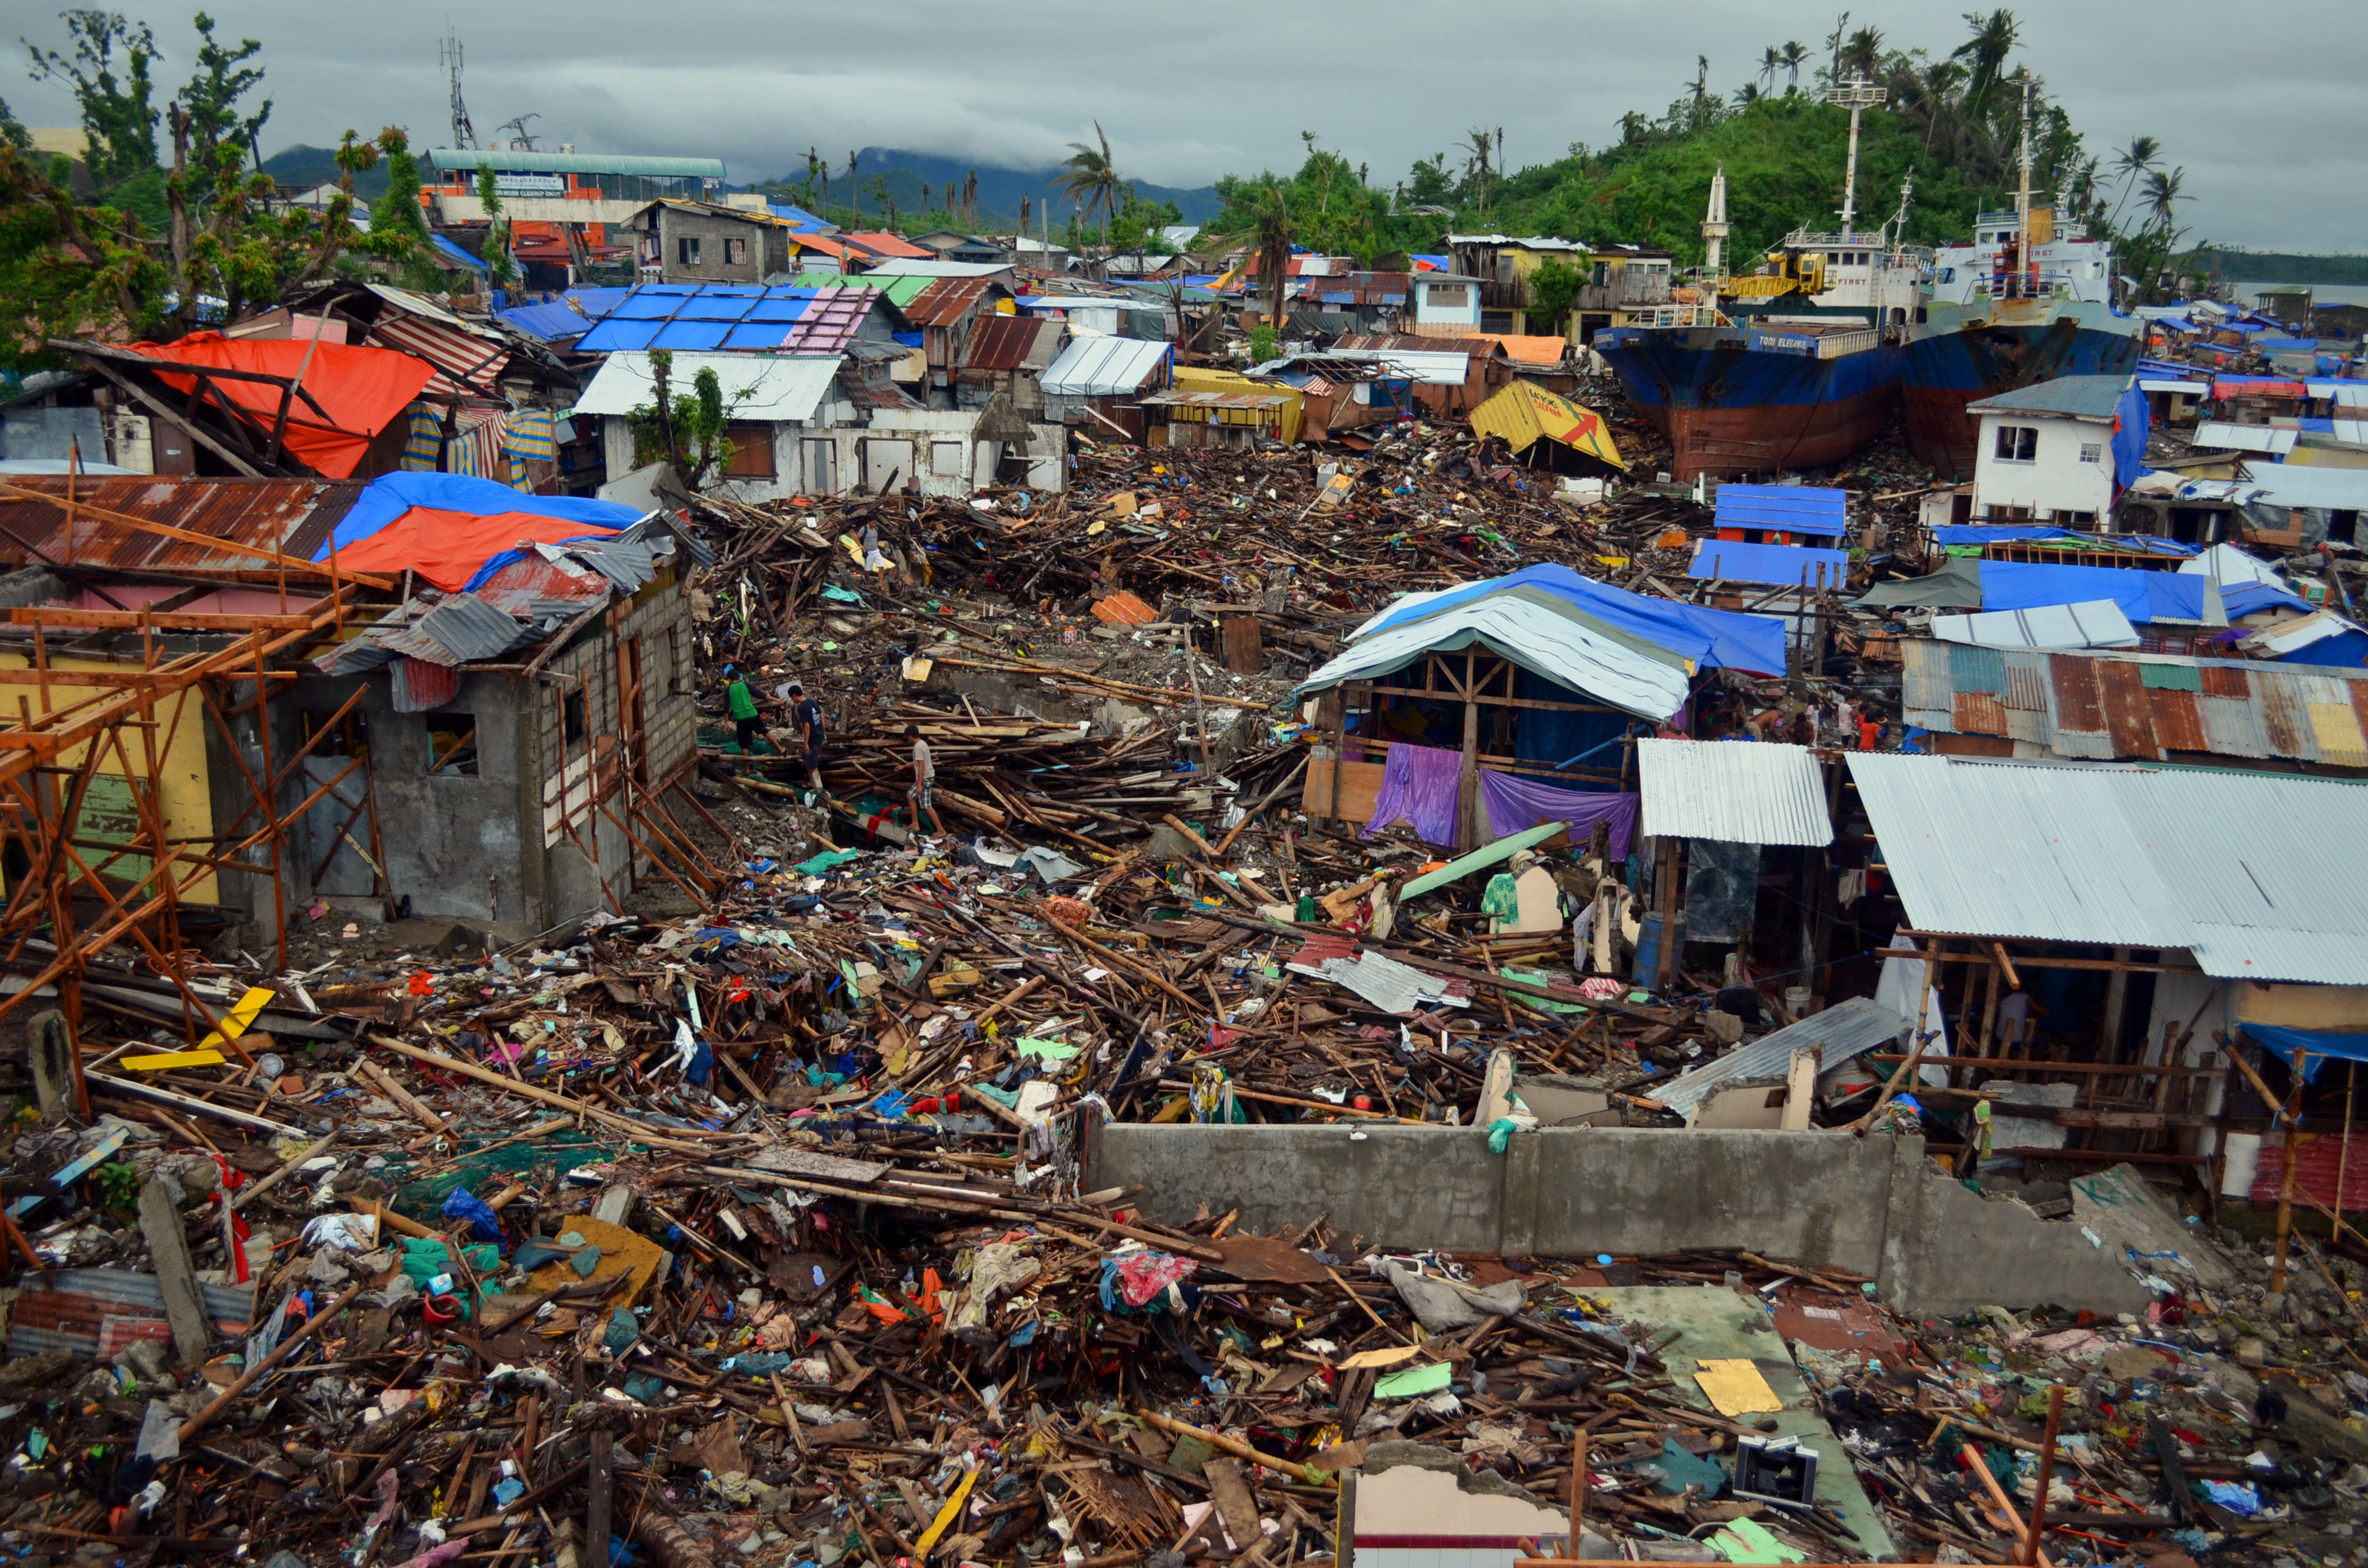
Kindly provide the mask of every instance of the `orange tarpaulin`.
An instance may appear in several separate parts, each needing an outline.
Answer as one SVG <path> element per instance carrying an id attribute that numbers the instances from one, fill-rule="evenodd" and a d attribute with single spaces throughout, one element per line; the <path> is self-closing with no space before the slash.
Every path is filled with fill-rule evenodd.
<path id="1" fill-rule="evenodd" d="M 374 437 L 402 415 L 437 372 L 426 360 L 387 349 L 292 338 L 277 340 L 229 339 L 207 331 L 168 345 L 136 343 L 129 350 L 160 360 L 295 379 L 302 369 L 301 392 L 310 393 L 328 417 L 328 423 L 300 395 L 290 400 L 284 446 L 289 455 L 327 478 L 351 478 Z M 283 389 L 268 382 L 211 379 L 211 387 L 243 418 L 268 432 L 278 415 Z M 195 389 L 196 377 L 159 369 L 159 379 L 184 393 Z"/>
<path id="2" fill-rule="evenodd" d="M 450 592 L 464 591 L 491 559 L 524 542 L 556 543 L 574 539 L 604 538 L 619 531 L 571 519 L 521 511 L 480 515 L 416 506 L 366 539 L 339 550 L 336 562 L 342 570 L 396 573 L 411 567 L 421 580 Z"/>

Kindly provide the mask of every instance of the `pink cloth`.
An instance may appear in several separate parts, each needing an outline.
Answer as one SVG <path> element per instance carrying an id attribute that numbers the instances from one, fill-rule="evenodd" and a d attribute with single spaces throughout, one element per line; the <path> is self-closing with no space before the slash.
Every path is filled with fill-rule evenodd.
<path id="1" fill-rule="evenodd" d="M 1425 843 L 1445 846 L 1453 844 L 1455 837 L 1458 785 L 1462 760 L 1460 752 L 1394 743 L 1389 746 L 1374 812 L 1361 836 L 1376 836 L 1403 816 Z"/>
<path id="2" fill-rule="evenodd" d="M 1599 820 L 1610 824 L 1609 855 L 1615 861 L 1628 858 L 1641 802 L 1640 794 L 1578 791 L 1565 790 L 1490 769 L 1481 770 L 1480 788 L 1493 837 L 1501 838 L 1552 820 L 1568 823 L 1572 840 L 1584 844 Z"/>

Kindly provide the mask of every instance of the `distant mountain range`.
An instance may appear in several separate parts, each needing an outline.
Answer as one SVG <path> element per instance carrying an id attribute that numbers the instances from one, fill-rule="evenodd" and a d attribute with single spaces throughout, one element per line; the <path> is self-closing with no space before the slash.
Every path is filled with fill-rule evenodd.
<path id="1" fill-rule="evenodd" d="M 873 180 L 884 177 L 901 217 L 921 210 L 921 185 L 929 185 L 928 210 L 944 210 L 949 183 L 957 187 L 974 171 L 978 179 L 978 228 L 1008 230 L 1016 226 L 1022 199 L 1029 200 L 1031 230 L 1042 222 L 1045 203 L 1051 203 L 1050 220 L 1056 230 L 1064 226 L 1075 204 L 1051 188 L 1062 172 L 1058 168 L 1019 169 L 902 150 L 865 147 L 857 156 L 858 181 L 865 211 L 877 210 L 877 198 L 871 193 Z M 1212 185 L 1184 189 L 1135 180 L 1134 188 L 1144 201 L 1174 201 L 1186 222 L 1202 222 L 1215 217 L 1224 206 Z M 847 202 L 846 166 L 842 162 L 832 168 L 830 196 L 833 206 Z M 763 182 L 777 188 L 804 180 L 803 159 Z"/>
<path id="2" fill-rule="evenodd" d="M 1050 188 L 1061 174 L 1057 168 L 1026 170 L 894 149 L 866 147 L 858 155 L 858 184 L 864 213 L 879 211 L 872 182 L 884 177 L 903 223 L 923 211 L 921 187 L 929 186 L 928 211 L 944 211 L 949 186 L 957 187 L 974 171 L 978 179 L 978 228 L 1008 231 L 1016 227 L 1022 198 L 1030 201 L 1030 227 L 1042 223 L 1044 204 L 1051 203 L 1051 222 L 1056 230 L 1064 226 L 1075 204 Z M 339 177 L 333 149 L 297 143 L 267 159 L 261 168 L 281 183 L 302 187 L 334 182 Z M 1145 201 L 1174 201 L 1186 222 L 1202 222 L 1216 216 L 1224 205 L 1212 185 L 1185 189 L 1136 181 L 1135 189 Z M 357 194 L 372 200 L 387 189 L 388 178 L 383 162 L 356 179 Z M 803 164 L 757 177 L 760 185 L 778 190 L 804 179 Z M 845 206 L 848 199 L 844 164 L 831 170 L 831 205 Z"/>
<path id="3" fill-rule="evenodd" d="M 260 168 L 279 183 L 294 186 L 311 187 L 337 181 L 340 172 L 335 161 L 335 150 L 299 143 L 265 160 Z M 390 179 L 383 160 L 355 179 L 356 195 L 366 200 L 373 200 L 387 190 Z"/>

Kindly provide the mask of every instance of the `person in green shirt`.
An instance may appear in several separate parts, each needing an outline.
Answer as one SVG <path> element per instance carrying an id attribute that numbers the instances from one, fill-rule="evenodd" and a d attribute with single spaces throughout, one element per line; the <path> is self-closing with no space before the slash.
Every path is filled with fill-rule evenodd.
<path id="1" fill-rule="evenodd" d="M 728 681 L 726 692 L 730 715 L 734 722 L 738 747 L 743 754 L 751 754 L 753 738 L 761 731 L 758 710 L 749 685 L 734 665 L 727 665 L 724 673 Z"/>

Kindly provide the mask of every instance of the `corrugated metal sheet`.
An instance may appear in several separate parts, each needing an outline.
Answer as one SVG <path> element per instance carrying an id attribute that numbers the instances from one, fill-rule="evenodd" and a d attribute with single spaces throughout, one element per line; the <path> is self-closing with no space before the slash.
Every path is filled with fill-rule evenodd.
<path id="1" fill-rule="evenodd" d="M 949 326 L 978 308 L 992 285 L 985 277 L 940 278 L 916 295 L 903 309 L 907 321 L 915 327 L 925 328 Z"/>
<path id="2" fill-rule="evenodd" d="M 1043 374 L 1041 386 L 1047 396 L 1081 397 L 1113 396 L 1135 393 L 1152 382 L 1167 359 L 1170 345 L 1138 339 L 1112 337 L 1095 337 L 1074 340 Z"/>
<path id="3" fill-rule="evenodd" d="M 181 529 L 309 559 L 365 487 L 360 482 L 144 476 L 76 480 L 75 496 L 93 506 Z M 177 566 L 259 567 L 258 558 L 157 536 L 120 523 L 82 514 L 70 544 L 66 538 L 63 506 L 0 494 L 0 560 L 20 566 L 28 562 L 28 543 L 58 559 L 131 569 L 166 569 Z M 5 481 L 15 489 L 63 499 L 65 477 L 15 475 Z"/>
<path id="4" fill-rule="evenodd" d="M 1793 1051 L 1814 1046 L 1820 1048 L 1821 1070 L 1828 1070 L 1873 1051 L 1904 1042 L 1911 1021 L 1869 998 L 1849 998 L 1822 1012 L 1739 1047 L 1714 1062 L 1690 1071 L 1646 1093 L 1691 1124 L 1702 1103 L 1724 1085 L 1742 1080 L 1783 1076 Z"/>
<path id="5" fill-rule="evenodd" d="M 1834 833 L 1827 803 L 1827 781 L 1812 752 L 1801 746 L 1766 744 L 1647 739 L 1638 741 L 1644 831 L 1650 835 L 1757 844 L 1821 846 L 1831 844 Z"/>
<path id="6" fill-rule="evenodd" d="M 819 290 L 803 315 L 790 325 L 780 346 L 786 351 L 803 354 L 843 354 L 853 347 L 879 296 L 872 289 L 853 286 Z"/>
<path id="7" fill-rule="evenodd" d="M 1041 369 L 1051 361 L 1050 345 L 1056 344 L 1064 329 L 1060 322 L 1026 316 L 1003 316 L 998 314 L 981 319 L 973 328 L 965 346 L 962 369 L 966 371 L 987 373 L 1013 372 L 1030 367 Z"/>
<path id="8" fill-rule="evenodd" d="M 2216 976 L 2322 983 L 2368 984 L 2368 903 L 2357 892 L 2368 861 L 2368 788 L 2345 782 L 2236 772 L 2082 767 L 1855 753 L 1846 757 L 1909 919 L 1922 930 L 2193 951 L 2204 971 Z"/>
<path id="9" fill-rule="evenodd" d="M 2222 422 L 2203 422 L 2197 426 L 2192 445 L 2201 449 L 2233 449 L 2266 452 L 2283 456 L 2292 451 L 2297 442 L 2299 433 L 2296 429 L 2232 424 Z"/>
<path id="10" fill-rule="evenodd" d="M 677 353 L 670 372 L 670 385 L 686 390 L 700 369 L 714 368 L 734 420 L 757 422 L 801 422 L 812 419 L 831 391 L 843 358 L 838 356 L 728 353 Z M 652 402 L 655 383 L 648 353 L 622 352 L 609 355 L 575 404 L 575 414 L 620 415 Z"/>
<path id="11" fill-rule="evenodd" d="M 1470 983 L 1463 980 L 1437 977 L 1377 953 L 1355 951 L 1351 938 L 1322 935 L 1313 937 L 1285 962 L 1291 971 L 1343 985 L 1386 1016 L 1410 1017 L 1420 1007 L 1441 1005 L 1462 1006 L 1470 1001 Z"/>
<path id="12" fill-rule="evenodd" d="M 2118 605 L 2110 599 L 2078 604 L 2010 610 L 1935 615 L 1931 633 L 1939 641 L 1993 648 L 2065 649 L 2089 647 L 2136 647 L 2141 640 Z"/>
<path id="13" fill-rule="evenodd" d="M 435 367 L 438 373 L 424 390 L 450 395 L 465 391 L 486 396 L 497 395 L 499 376 L 510 359 L 510 345 L 497 338 L 492 341 L 436 321 L 395 312 L 383 312 L 370 331 L 368 341 L 377 346 L 413 355 Z"/>

